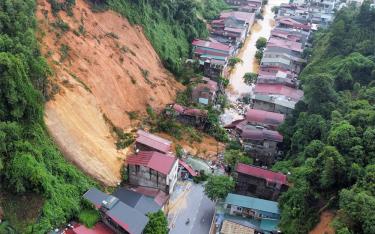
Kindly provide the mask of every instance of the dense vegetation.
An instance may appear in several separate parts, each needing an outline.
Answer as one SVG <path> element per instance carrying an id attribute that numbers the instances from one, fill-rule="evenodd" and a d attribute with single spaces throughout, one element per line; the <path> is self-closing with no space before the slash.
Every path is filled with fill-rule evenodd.
<path id="1" fill-rule="evenodd" d="M 90 0 L 95 4 L 103 4 L 127 17 L 131 23 L 143 25 L 145 33 L 160 56 L 167 68 L 177 75 L 181 75 L 181 66 L 185 60 L 189 56 L 190 48 L 190 42 L 195 38 L 202 38 L 207 37 L 208 33 L 204 19 L 213 19 L 219 14 L 221 10 L 227 7 L 223 0 L 204 0 L 200 1 L 186 0 L 178 0 L 174 1 L 170 0 L 156 1 L 134 0 L 104 0 L 100 1 Z"/>
<path id="2" fill-rule="evenodd" d="M 66 162 L 47 135 L 43 121 L 43 103 L 47 93 L 49 68 L 40 53 L 34 33 L 36 23 L 34 15 L 35 7 L 35 0 L 9 0 L 0 2 L 0 117 L 0 188 L 18 194 L 36 193 L 44 198 L 44 203 L 36 224 L 30 226 L 25 230 L 17 230 L 23 233 L 45 233 L 60 224 L 65 222 L 77 214 L 80 208 L 80 198 L 83 192 L 94 184 L 73 166 Z M 7 209 L 5 213 L 7 218 Z"/>
<path id="3" fill-rule="evenodd" d="M 337 233 L 375 233 L 375 106 L 375 9 L 369 7 L 369 2 L 365 2 L 360 9 L 344 9 L 339 12 L 333 24 L 328 30 L 317 32 L 313 41 L 314 49 L 309 63 L 301 75 L 302 84 L 305 94 L 304 100 L 298 103 L 292 116 L 286 119 L 280 130 L 284 135 L 286 156 L 284 160 L 275 165 L 275 169 L 279 169 L 290 172 L 293 185 L 279 200 L 282 214 L 280 227 L 286 233 L 305 233 L 314 226 L 318 219 L 319 213 L 326 209 L 338 210 L 334 223 Z"/>

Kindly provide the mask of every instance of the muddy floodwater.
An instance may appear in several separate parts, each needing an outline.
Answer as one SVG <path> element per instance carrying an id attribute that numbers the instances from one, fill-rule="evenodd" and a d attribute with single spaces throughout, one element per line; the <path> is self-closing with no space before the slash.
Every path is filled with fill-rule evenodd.
<path id="1" fill-rule="evenodd" d="M 283 3 L 288 3 L 288 0 L 269 0 L 268 4 L 264 7 L 264 20 L 258 20 L 253 26 L 250 34 L 246 40 L 244 45 L 237 57 L 241 58 L 243 62 L 236 65 L 234 69 L 231 72 L 229 76 L 230 83 L 226 91 L 231 108 L 226 109 L 225 113 L 221 117 L 223 124 L 228 124 L 234 120 L 242 118 L 242 116 L 247 106 L 242 104 L 237 101 L 240 97 L 251 95 L 253 87 L 248 85 L 244 83 L 243 78 L 244 74 L 248 72 L 252 72 L 257 73 L 259 68 L 258 64 L 255 58 L 256 49 L 255 45 L 258 38 L 262 37 L 269 38 L 271 30 L 274 28 L 275 24 L 274 18 L 274 14 L 271 10 L 273 6 L 277 6 Z"/>

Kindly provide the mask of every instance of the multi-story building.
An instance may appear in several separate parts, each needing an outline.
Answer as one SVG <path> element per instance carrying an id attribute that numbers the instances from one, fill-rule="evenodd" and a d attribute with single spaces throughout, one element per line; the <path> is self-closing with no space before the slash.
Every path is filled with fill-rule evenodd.
<path id="1" fill-rule="evenodd" d="M 279 197 L 281 193 L 287 191 L 288 187 L 286 175 L 279 172 L 275 172 L 255 166 L 243 164 L 239 163 L 236 167 L 235 173 L 236 173 L 235 179 L 236 181 L 236 185 L 235 189 L 236 193 L 247 196 L 252 196 L 264 199 L 276 201 Z"/>
<path id="2" fill-rule="evenodd" d="M 128 180 L 129 184 L 137 186 L 141 186 L 159 189 L 163 191 L 168 194 L 172 192 L 177 181 L 178 169 L 178 162 L 177 158 L 173 155 L 169 154 L 164 154 L 154 151 L 142 151 L 130 156 L 126 160 L 127 166 Z"/>

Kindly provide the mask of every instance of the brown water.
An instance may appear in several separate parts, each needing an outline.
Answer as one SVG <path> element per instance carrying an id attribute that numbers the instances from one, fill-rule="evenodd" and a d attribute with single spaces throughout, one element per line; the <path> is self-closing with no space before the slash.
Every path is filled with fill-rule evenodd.
<path id="1" fill-rule="evenodd" d="M 231 72 L 229 76 L 230 84 L 227 90 L 227 95 L 230 102 L 234 107 L 227 109 L 222 116 L 222 120 L 225 124 L 237 119 L 241 118 L 244 107 L 238 107 L 237 99 L 243 96 L 250 95 L 252 94 L 252 87 L 244 83 L 243 78 L 244 74 L 248 72 L 258 72 L 259 67 L 255 58 L 256 48 L 255 44 L 258 38 L 262 37 L 269 38 L 271 31 L 275 25 L 274 14 L 271 10 L 273 6 L 277 6 L 283 3 L 288 3 L 288 0 L 269 0 L 269 3 L 265 7 L 263 17 L 264 15 L 264 20 L 258 20 L 256 24 L 253 25 L 251 32 L 239 54 L 238 53 L 238 57 L 242 59 L 243 63 L 237 64 L 235 68 Z"/>

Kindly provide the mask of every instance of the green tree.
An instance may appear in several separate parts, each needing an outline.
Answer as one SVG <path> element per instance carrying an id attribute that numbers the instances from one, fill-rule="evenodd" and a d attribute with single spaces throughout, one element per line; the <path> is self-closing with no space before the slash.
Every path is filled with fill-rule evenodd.
<path id="1" fill-rule="evenodd" d="M 168 222 L 166 217 L 162 211 L 160 209 L 158 212 L 152 213 L 147 214 L 149 221 L 144 230 L 144 233 L 147 234 L 167 234 L 168 232 Z"/>
<path id="2" fill-rule="evenodd" d="M 226 150 L 224 154 L 224 162 L 227 164 L 232 166 L 233 169 L 235 167 L 237 163 L 251 164 L 252 163 L 252 159 L 248 156 L 245 155 L 244 152 L 243 152 L 239 150 Z"/>
<path id="3" fill-rule="evenodd" d="M 265 37 L 261 37 L 257 39 L 256 43 L 256 47 L 258 50 L 262 50 L 263 51 L 267 44 L 267 39 Z"/>
<path id="4" fill-rule="evenodd" d="M 242 63 L 243 62 L 240 58 L 236 57 L 232 57 L 234 58 L 230 58 L 228 61 L 228 65 L 232 67 L 233 67 L 238 63 Z"/>
<path id="5" fill-rule="evenodd" d="M 251 85 L 255 83 L 256 83 L 257 78 L 257 74 L 256 73 L 248 72 L 249 73 L 245 73 L 243 77 L 245 83 L 249 85 Z"/>
<path id="6" fill-rule="evenodd" d="M 216 201 L 220 199 L 223 199 L 234 189 L 235 183 L 231 177 L 225 176 L 210 176 L 208 179 L 207 183 L 205 184 L 205 188 L 204 192 L 212 201 Z"/>

